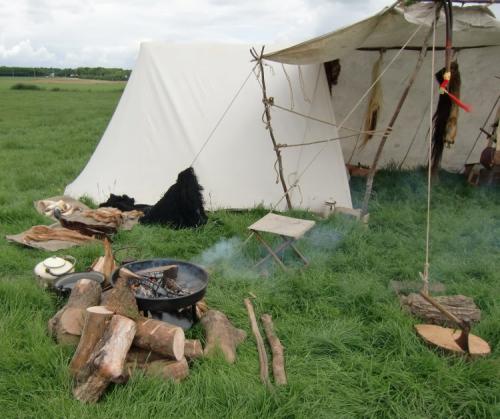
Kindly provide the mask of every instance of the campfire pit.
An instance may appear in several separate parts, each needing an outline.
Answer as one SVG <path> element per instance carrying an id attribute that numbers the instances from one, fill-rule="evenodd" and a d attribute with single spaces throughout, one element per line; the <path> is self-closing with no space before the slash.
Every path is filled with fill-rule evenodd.
<path id="1" fill-rule="evenodd" d="M 196 303 L 204 297 L 208 283 L 208 273 L 202 268 L 194 264 L 187 262 L 173 259 L 163 258 L 138 261 L 125 264 L 121 267 L 126 269 L 139 276 L 137 280 L 136 295 L 137 304 L 139 309 L 144 312 L 148 311 L 154 314 L 167 312 L 170 313 L 177 313 L 182 309 L 189 307 L 194 307 Z M 177 266 L 176 278 L 167 278 L 168 284 L 165 288 L 161 282 L 167 272 L 161 269 L 171 265 Z M 113 286 L 119 275 L 119 268 L 113 272 L 111 280 Z"/>

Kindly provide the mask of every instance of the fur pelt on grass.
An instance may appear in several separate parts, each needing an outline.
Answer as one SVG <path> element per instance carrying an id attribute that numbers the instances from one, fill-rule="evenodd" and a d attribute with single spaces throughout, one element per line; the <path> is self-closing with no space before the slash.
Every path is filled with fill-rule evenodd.
<path id="1" fill-rule="evenodd" d="M 145 212 L 151 207 L 150 205 L 140 204 L 135 204 L 135 199 L 130 197 L 127 195 L 116 195 L 111 193 L 107 201 L 100 204 L 99 203 L 99 207 L 109 207 L 116 208 L 122 211 L 128 211 L 137 210 Z"/>
<path id="2" fill-rule="evenodd" d="M 206 223 L 207 217 L 204 209 L 204 205 L 202 193 L 203 188 L 198 182 L 196 175 L 193 168 L 191 167 L 179 173 L 176 183 L 170 187 L 163 197 L 140 219 L 140 224 L 157 224 L 168 225 L 175 228 L 197 227 Z"/>

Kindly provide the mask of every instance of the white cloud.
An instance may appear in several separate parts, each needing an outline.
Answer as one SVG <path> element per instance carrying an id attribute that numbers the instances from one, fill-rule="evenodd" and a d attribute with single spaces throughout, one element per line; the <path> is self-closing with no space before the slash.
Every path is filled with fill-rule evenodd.
<path id="1" fill-rule="evenodd" d="M 55 58 L 55 55 L 42 46 L 37 48 L 33 47 L 30 40 L 23 40 L 9 48 L 7 48 L 0 44 L 0 62 L 11 63 L 10 65 L 23 66 L 31 66 L 35 62 L 39 66 L 51 65 L 51 64 Z"/>
<path id="2" fill-rule="evenodd" d="M 259 45 L 263 43 L 292 43 L 325 33 L 373 14 L 389 4 L 389 0 L 263 0 L 102 0 L 0 0 L 0 65 L 12 65 L 97 66 L 111 66 L 132 67 L 141 41 L 145 40 L 241 42 Z"/>

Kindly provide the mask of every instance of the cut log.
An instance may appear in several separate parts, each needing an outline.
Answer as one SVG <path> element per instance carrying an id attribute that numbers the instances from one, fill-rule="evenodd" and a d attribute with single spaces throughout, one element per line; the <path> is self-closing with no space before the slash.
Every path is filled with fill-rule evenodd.
<path id="1" fill-rule="evenodd" d="M 196 315 L 198 320 L 199 320 L 208 312 L 209 308 L 204 298 L 203 299 L 197 302 L 195 308 L 196 306 Z"/>
<path id="2" fill-rule="evenodd" d="M 76 376 L 77 374 L 87 362 L 94 349 L 104 334 L 109 321 L 114 313 L 101 306 L 95 306 L 93 307 L 89 307 L 86 311 L 85 323 L 82 331 L 82 335 L 77 348 L 71 361 L 69 366 L 71 375 Z"/>
<path id="3" fill-rule="evenodd" d="M 272 321 L 272 317 L 268 314 L 261 315 L 261 318 L 265 332 L 271 348 L 273 357 L 272 362 L 273 373 L 276 384 L 281 385 L 287 385 L 287 379 L 285 369 L 284 349 L 279 339 L 276 335 L 274 330 L 274 326 Z"/>
<path id="4" fill-rule="evenodd" d="M 413 293 L 406 296 L 400 296 L 400 301 L 403 308 L 407 310 L 413 315 L 422 319 L 429 323 L 454 327 L 457 325 L 449 319 L 438 309 L 425 300 L 420 294 Z M 434 297 L 434 299 L 462 321 L 467 321 L 471 323 L 476 323 L 480 321 L 481 313 L 471 298 L 461 295 L 443 296 Z"/>
<path id="5" fill-rule="evenodd" d="M 236 348 L 246 337 L 246 332 L 233 326 L 229 320 L 222 312 L 215 310 L 209 310 L 201 319 L 201 323 L 204 328 L 207 342 L 204 351 L 205 355 L 210 356 L 220 349 L 228 363 L 234 363 L 236 359 Z"/>
<path id="6" fill-rule="evenodd" d="M 105 284 L 110 286 L 111 282 L 111 276 L 115 267 L 115 261 L 112 250 L 111 244 L 108 238 L 106 236 L 103 241 L 104 251 L 104 258 L 103 263 L 102 272 L 105 277 Z"/>
<path id="7" fill-rule="evenodd" d="M 145 373 L 148 375 L 157 377 L 165 379 L 171 379 L 175 381 L 179 381 L 187 377 L 189 373 L 189 369 L 187 361 L 184 357 L 180 361 L 171 361 L 161 360 L 150 362 L 145 365 Z"/>
<path id="8" fill-rule="evenodd" d="M 132 346 L 129 351 L 126 358 L 127 363 L 135 363 L 140 365 L 159 360 L 165 360 L 165 356 L 152 351 L 139 348 Z"/>
<path id="9" fill-rule="evenodd" d="M 268 360 L 267 355 L 262 337 L 260 333 L 254 311 L 253 306 L 249 298 L 245 298 L 244 303 L 247 309 L 252 331 L 256 340 L 257 347 L 259 356 L 260 374 L 260 378 L 263 384 L 270 386 L 271 384 L 269 378 L 268 364 Z"/>
<path id="10" fill-rule="evenodd" d="M 447 351 L 457 354 L 466 354 L 466 353 L 457 342 L 458 341 L 462 332 L 458 329 L 445 328 L 437 325 L 421 324 L 415 326 L 417 332 L 425 342 L 432 346 L 436 346 Z M 488 343 L 476 335 L 470 334 L 468 336 L 468 345 L 469 355 L 472 357 L 486 356 L 492 352 Z"/>
<path id="11" fill-rule="evenodd" d="M 113 288 L 107 290 L 102 292 L 101 296 L 100 305 L 103 306 L 107 306 L 108 300 L 109 302 L 109 297 L 110 297 L 113 290 Z"/>
<path id="12" fill-rule="evenodd" d="M 147 375 L 177 382 L 181 381 L 188 376 L 189 372 L 188 364 L 186 359 L 182 358 L 180 361 L 170 360 L 157 360 L 145 363 L 129 362 L 126 366 L 128 374 L 133 375 L 135 371 L 142 370 Z"/>
<path id="13" fill-rule="evenodd" d="M 98 305 L 100 300 L 101 292 L 101 286 L 95 281 L 85 278 L 78 281 L 73 288 L 67 303 L 64 307 L 60 310 L 49 320 L 48 325 L 49 334 L 56 339 L 58 343 L 77 345 L 82 331 L 85 319 L 85 310 L 90 307 Z"/>
<path id="14" fill-rule="evenodd" d="M 180 361 L 184 356 L 185 335 L 183 329 L 179 327 L 171 325 L 165 322 L 158 320 L 142 318 L 137 321 L 137 329 L 134 341 L 134 345 L 140 348 L 156 352 L 167 357 Z"/>
<path id="15" fill-rule="evenodd" d="M 199 358 L 203 356 L 203 349 L 200 341 L 196 339 L 187 339 L 185 340 L 184 351 L 184 356 L 189 360 L 195 359 Z"/>
<path id="16" fill-rule="evenodd" d="M 114 287 L 106 301 L 106 307 L 115 313 L 136 320 L 140 318 L 140 315 L 135 296 L 131 289 L 127 279 L 119 277 L 116 282 Z"/>
<path id="17" fill-rule="evenodd" d="M 125 359 L 133 340 L 136 329 L 136 325 L 134 321 L 126 317 L 118 315 L 114 315 L 109 323 L 103 336 L 92 353 L 89 359 L 83 368 L 77 375 L 73 394 L 76 399 L 83 402 L 97 402 L 111 382 L 119 383 L 124 381 L 126 377 L 124 370 Z"/>
<path id="18" fill-rule="evenodd" d="M 136 271 L 136 275 L 137 274 L 141 276 L 148 276 L 148 274 L 159 272 L 163 272 L 165 276 L 172 279 L 176 279 L 178 274 L 178 265 L 163 265 L 165 266 L 160 266 Z"/>

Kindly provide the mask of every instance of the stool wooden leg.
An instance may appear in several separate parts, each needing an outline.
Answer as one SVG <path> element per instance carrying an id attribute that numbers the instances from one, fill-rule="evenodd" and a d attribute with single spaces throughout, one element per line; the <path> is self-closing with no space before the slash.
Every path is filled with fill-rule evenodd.
<path id="1" fill-rule="evenodd" d="M 287 271 L 286 267 L 274 251 L 260 235 L 256 232 L 254 232 L 256 237 L 268 251 L 270 254 L 274 259 L 279 266 L 285 271 Z"/>
<path id="2" fill-rule="evenodd" d="M 309 265 L 309 261 L 304 257 L 294 245 L 292 242 L 290 245 L 291 247 L 299 258 L 301 259 L 305 266 L 307 266 Z"/>

